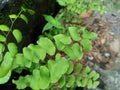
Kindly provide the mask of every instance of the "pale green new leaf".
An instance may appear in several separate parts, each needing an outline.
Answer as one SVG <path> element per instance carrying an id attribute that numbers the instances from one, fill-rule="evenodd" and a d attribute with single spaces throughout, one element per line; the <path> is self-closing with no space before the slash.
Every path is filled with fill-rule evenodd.
<path id="1" fill-rule="evenodd" d="M 6 25 L 0 25 L 0 30 L 3 31 L 10 31 L 9 27 Z"/>
<path id="2" fill-rule="evenodd" d="M 28 18 L 23 14 L 21 14 L 20 17 L 23 21 L 25 21 L 26 24 L 28 24 Z"/>
<path id="3" fill-rule="evenodd" d="M 20 43 L 22 40 L 22 34 L 20 30 L 16 29 L 14 29 L 12 33 L 13 33 L 13 35 L 18 43 Z"/>
<path id="4" fill-rule="evenodd" d="M 16 19 L 17 17 L 17 15 L 16 14 L 13 14 L 9 15 L 9 18 L 12 19 Z"/>
<path id="5" fill-rule="evenodd" d="M 18 48 L 15 43 L 8 43 L 8 45 L 7 46 L 10 53 L 13 58 L 17 53 L 18 51 Z"/>
<path id="6" fill-rule="evenodd" d="M 6 41 L 6 37 L 2 35 L 0 35 L 0 42 L 5 42 Z"/>
<path id="7" fill-rule="evenodd" d="M 56 50 L 56 49 L 52 41 L 49 39 L 45 37 L 41 37 L 37 42 L 39 46 L 45 50 L 49 55 L 54 55 Z"/>

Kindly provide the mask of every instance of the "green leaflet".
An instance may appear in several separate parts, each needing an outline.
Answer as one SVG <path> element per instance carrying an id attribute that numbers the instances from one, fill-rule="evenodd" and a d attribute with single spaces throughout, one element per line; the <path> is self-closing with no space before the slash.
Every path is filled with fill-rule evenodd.
<path id="1" fill-rule="evenodd" d="M 20 75 L 19 80 L 12 80 L 12 83 L 16 84 L 17 89 L 22 89 L 22 90 L 26 88 L 31 80 L 32 76 L 28 75 L 23 77 L 21 76 Z"/>
<path id="2" fill-rule="evenodd" d="M 62 76 L 58 82 L 59 83 L 58 87 L 61 88 L 66 84 L 66 79 L 65 75 L 63 76 Z"/>
<path id="3" fill-rule="evenodd" d="M 30 15 L 34 15 L 35 13 L 35 11 L 31 9 L 27 9 L 27 11 Z"/>
<path id="4" fill-rule="evenodd" d="M 63 28 L 60 22 L 53 18 L 52 16 L 48 15 L 42 15 L 44 16 L 46 21 L 48 21 L 48 23 L 49 23 L 53 26 L 59 29 Z"/>
<path id="5" fill-rule="evenodd" d="M 28 19 L 24 14 L 20 14 L 20 18 L 24 21 L 25 21 L 26 24 L 28 24 Z"/>
<path id="6" fill-rule="evenodd" d="M 82 75 L 86 75 L 91 71 L 90 67 L 87 66 L 84 70 L 83 69 Z"/>
<path id="7" fill-rule="evenodd" d="M 11 69 L 13 61 L 13 59 L 10 53 L 11 52 L 6 52 L 4 58 L 4 59 L 0 67 L 0 78 L 1 78 L 7 75 L 7 74 Z"/>
<path id="8" fill-rule="evenodd" d="M 20 30 L 18 29 L 14 29 L 12 33 L 13 33 L 13 35 L 15 38 L 18 44 L 19 43 L 22 41 L 22 34 Z"/>
<path id="9" fill-rule="evenodd" d="M 93 32 L 90 32 L 86 30 L 83 30 L 83 36 L 82 34 L 83 38 L 88 39 L 96 39 L 97 38 L 97 34 Z"/>
<path id="10" fill-rule="evenodd" d="M 39 46 L 45 50 L 49 55 L 54 55 L 56 50 L 56 49 L 52 41 L 49 39 L 45 37 L 41 37 L 37 42 Z"/>
<path id="11" fill-rule="evenodd" d="M 49 81 L 50 79 L 49 74 L 49 70 L 46 68 L 48 67 L 42 66 L 41 65 L 40 70 L 35 69 L 34 71 L 33 69 L 33 74 L 31 78 L 30 85 L 30 86 L 33 90 L 46 89 L 48 88 L 50 81 Z M 37 83 L 36 84 L 36 82 L 37 82 Z"/>
<path id="12" fill-rule="evenodd" d="M 75 81 L 75 79 L 74 75 L 69 75 L 67 79 L 66 87 L 68 87 L 68 88 L 73 86 Z"/>
<path id="13" fill-rule="evenodd" d="M 74 43 L 72 47 L 68 46 L 65 47 L 63 51 L 70 57 L 74 60 L 80 60 L 83 56 L 83 54 L 81 48 L 78 43 L 75 43 L 75 45 Z"/>
<path id="14" fill-rule="evenodd" d="M 35 53 L 34 51 L 27 47 L 26 47 L 24 48 L 23 49 L 23 53 L 24 57 L 32 62 L 37 63 L 39 62 L 39 58 Z"/>
<path id="15" fill-rule="evenodd" d="M 50 81 L 49 71 L 47 67 L 45 66 L 41 66 L 40 69 L 40 78 L 39 85 L 40 89 L 47 89 L 49 87 Z"/>
<path id="16" fill-rule="evenodd" d="M 42 32 L 44 32 L 52 28 L 54 26 L 52 25 L 48 22 L 43 28 Z"/>
<path id="17" fill-rule="evenodd" d="M 72 39 L 76 41 L 80 41 L 81 39 L 78 29 L 75 27 L 69 27 L 69 31 L 72 38 Z"/>
<path id="18" fill-rule="evenodd" d="M 25 67 L 30 68 L 32 63 L 31 61 L 25 58 L 23 54 L 18 53 L 15 57 L 12 68 L 15 69 L 21 67 Z"/>
<path id="19" fill-rule="evenodd" d="M 66 45 L 70 44 L 72 41 L 70 37 L 66 35 L 62 34 L 59 34 L 54 36 L 55 43 L 56 45 L 58 50 L 63 50 L 64 49 Z"/>
<path id="20" fill-rule="evenodd" d="M 8 43 L 8 45 L 7 46 L 10 53 L 13 58 L 17 53 L 18 51 L 18 48 L 15 43 Z"/>
<path id="21" fill-rule="evenodd" d="M 72 73 L 74 66 L 73 62 L 72 61 L 68 61 L 69 65 L 69 67 L 67 73 L 68 74 Z"/>
<path id="22" fill-rule="evenodd" d="M 6 37 L 2 35 L 0 35 L 0 42 L 6 42 Z"/>
<path id="23" fill-rule="evenodd" d="M 9 15 L 9 18 L 12 19 L 16 19 L 17 17 L 17 15 L 16 14 L 13 14 Z"/>
<path id="24" fill-rule="evenodd" d="M 92 48 L 92 42 L 88 39 L 83 39 L 79 42 L 83 45 L 83 47 L 86 51 L 90 51 Z"/>
<path id="25" fill-rule="evenodd" d="M 80 64 L 78 63 L 74 72 L 76 73 L 80 73 L 80 72 L 82 69 L 82 64 Z"/>
<path id="26" fill-rule="evenodd" d="M 0 44 L 0 54 L 5 50 L 5 46 L 1 43 Z"/>
<path id="27" fill-rule="evenodd" d="M 41 47 L 38 45 L 31 44 L 27 47 L 30 48 L 32 50 L 39 59 L 44 60 L 44 59 L 46 56 L 46 50 L 45 50 Z"/>
<path id="28" fill-rule="evenodd" d="M 66 6 L 66 0 L 57 0 L 57 2 L 58 2 L 60 6 Z"/>
<path id="29" fill-rule="evenodd" d="M 6 25 L 0 25 L 0 30 L 3 31 L 10 31 L 9 27 Z"/>
<path id="30" fill-rule="evenodd" d="M 51 83 L 56 83 L 62 76 L 63 75 L 66 73 L 69 67 L 68 61 L 64 58 L 60 58 L 62 59 L 54 61 L 50 60 L 48 62 L 48 67 L 50 71 L 50 79 Z M 62 64 L 62 68 L 61 66 Z"/>
<path id="31" fill-rule="evenodd" d="M 4 77 L 0 78 L 0 84 L 6 84 L 4 83 L 8 82 L 8 80 L 9 80 L 11 75 L 11 71 L 9 71 Z"/>

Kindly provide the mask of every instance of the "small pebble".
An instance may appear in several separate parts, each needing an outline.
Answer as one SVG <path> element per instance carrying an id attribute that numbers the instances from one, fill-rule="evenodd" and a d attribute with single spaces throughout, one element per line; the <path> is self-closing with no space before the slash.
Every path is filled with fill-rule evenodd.
<path id="1" fill-rule="evenodd" d="M 88 60 L 93 60 L 95 58 L 92 56 L 88 56 Z"/>
<path id="2" fill-rule="evenodd" d="M 106 52 L 105 54 L 104 52 L 104 56 L 107 58 L 110 57 L 110 53 Z"/>

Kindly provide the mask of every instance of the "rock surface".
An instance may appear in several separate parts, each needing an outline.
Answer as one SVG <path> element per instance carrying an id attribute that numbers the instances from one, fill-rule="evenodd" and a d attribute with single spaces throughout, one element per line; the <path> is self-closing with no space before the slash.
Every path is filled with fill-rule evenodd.
<path id="1" fill-rule="evenodd" d="M 115 51 L 116 52 L 118 52 L 118 56 L 116 58 L 115 62 L 116 64 L 114 68 L 109 70 L 105 70 L 100 68 L 101 67 L 96 66 L 96 67 L 95 69 L 100 73 L 102 82 L 104 83 L 104 87 L 101 87 L 98 89 L 99 88 L 95 89 L 92 90 L 120 90 L 120 11 L 112 11 L 114 12 L 109 12 L 102 17 L 105 19 L 110 23 L 111 23 L 111 30 L 114 34 L 116 39 L 112 42 L 111 43 L 111 49 Z"/>

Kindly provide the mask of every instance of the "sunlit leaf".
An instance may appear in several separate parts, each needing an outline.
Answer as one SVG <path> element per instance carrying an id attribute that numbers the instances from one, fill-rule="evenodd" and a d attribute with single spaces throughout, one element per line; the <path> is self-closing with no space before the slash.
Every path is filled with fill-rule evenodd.
<path id="1" fill-rule="evenodd" d="M 3 31 L 10 31 L 9 27 L 6 25 L 0 25 L 0 30 Z"/>
<path id="2" fill-rule="evenodd" d="M 26 22 L 27 25 L 28 23 L 28 18 L 23 14 L 21 14 L 20 17 L 22 20 Z"/>
<path id="3" fill-rule="evenodd" d="M 49 39 L 45 37 L 41 37 L 37 42 L 39 46 L 43 48 L 45 51 L 46 49 L 46 52 L 50 55 L 54 55 L 56 50 L 56 49 L 52 41 Z"/>
<path id="4" fill-rule="evenodd" d="M 53 26 L 60 29 L 63 28 L 60 22 L 56 20 L 56 19 L 49 15 L 44 15 L 46 21 L 48 21 L 48 23 L 49 23 Z"/>
<path id="5" fill-rule="evenodd" d="M 28 75 L 23 77 L 21 75 L 18 80 L 12 80 L 12 83 L 16 84 L 17 89 L 22 89 L 22 90 L 26 88 L 28 85 L 29 80 L 30 81 L 32 77 Z"/>
<path id="6" fill-rule="evenodd" d="M 60 4 L 58 5 L 65 6 L 66 6 L 66 0 L 58 0 L 56 1 Z"/>
<path id="7" fill-rule="evenodd" d="M 75 45 L 74 43 L 72 47 L 70 46 L 66 46 L 63 50 L 66 54 L 74 60 L 80 60 L 83 56 L 83 54 L 80 46 L 78 45 L 80 44 L 75 43 Z"/>
<path id="8" fill-rule="evenodd" d="M 9 15 L 9 18 L 12 19 L 16 19 L 17 17 L 17 15 L 16 14 L 13 14 Z"/>
<path id="9" fill-rule="evenodd" d="M 75 79 L 74 75 L 69 75 L 67 79 L 66 87 L 72 87 L 74 85 Z"/>
<path id="10" fill-rule="evenodd" d="M 82 69 L 82 64 L 80 64 L 78 63 L 74 72 L 77 73 L 79 73 Z"/>
<path id="11" fill-rule="evenodd" d="M 8 52 L 6 52 L 2 63 L 1 62 L 0 71 L 0 78 L 1 78 L 7 75 L 7 74 L 11 68 L 12 66 L 13 58 L 12 58 L 10 53 Z"/>
<path id="12" fill-rule="evenodd" d="M 40 89 L 47 89 L 49 87 L 50 81 L 49 71 L 47 67 L 45 66 L 41 66 L 40 69 L 40 80 L 39 85 Z"/>
<path id="13" fill-rule="evenodd" d="M 50 79 L 51 83 L 56 83 L 62 76 L 63 75 L 66 73 L 69 67 L 68 61 L 64 58 L 60 58 L 62 59 L 55 61 L 49 60 L 48 63 L 48 67 L 50 71 Z M 61 66 L 62 64 L 62 68 Z"/>
<path id="14" fill-rule="evenodd" d="M 76 27 L 69 27 L 69 31 L 71 36 L 73 40 L 78 41 L 81 39 L 79 32 Z"/>
<path id="15" fill-rule="evenodd" d="M 21 67 L 25 67 L 30 68 L 32 63 L 31 61 L 25 58 L 23 54 L 17 54 L 14 60 L 12 68 L 15 69 Z"/>
<path id="16" fill-rule="evenodd" d="M 5 46 L 1 43 L 0 44 L 0 54 L 5 50 Z"/>
<path id="17" fill-rule="evenodd" d="M 61 88 L 65 85 L 66 81 L 66 80 L 65 76 L 62 76 L 60 80 L 57 82 L 59 83 L 58 87 Z"/>
<path id="18" fill-rule="evenodd" d="M 82 44 L 84 49 L 87 51 L 91 50 L 92 48 L 92 42 L 88 39 L 82 39 L 81 41 L 81 45 Z"/>
<path id="19" fill-rule="evenodd" d="M 6 41 L 6 37 L 2 35 L 0 35 L 0 42 L 5 42 Z"/>
<path id="20" fill-rule="evenodd" d="M 93 83 L 93 87 L 91 88 L 95 88 L 101 83 L 99 81 L 94 81 Z"/>
<path id="21" fill-rule="evenodd" d="M 13 57 L 17 54 L 18 50 L 18 49 L 15 43 L 8 43 L 8 45 L 7 46 L 9 51 Z"/>
<path id="22" fill-rule="evenodd" d="M 90 39 L 96 39 L 97 38 L 97 34 L 93 32 L 90 32 L 86 30 L 83 31 L 83 36 L 82 34 L 83 38 Z"/>
<path id="23" fill-rule="evenodd" d="M 11 71 L 9 71 L 4 77 L 0 78 L 0 84 L 6 84 L 4 83 L 8 82 L 8 80 L 9 80 L 11 75 Z"/>
<path id="24" fill-rule="evenodd" d="M 14 29 L 13 32 L 12 32 L 17 42 L 20 43 L 22 40 L 22 34 L 20 30 L 16 29 Z"/>
<path id="25" fill-rule="evenodd" d="M 69 67 L 67 73 L 68 74 L 72 73 L 74 66 L 73 62 L 71 61 L 67 62 L 69 63 Z"/>
<path id="26" fill-rule="evenodd" d="M 54 26 L 49 23 L 47 23 L 43 28 L 42 32 L 44 32 L 52 28 Z"/>
<path id="27" fill-rule="evenodd" d="M 54 36 L 55 44 L 56 44 L 58 49 L 60 50 L 64 49 L 65 45 L 70 44 L 72 41 L 70 37 L 62 34 L 59 34 Z"/>
<path id="28" fill-rule="evenodd" d="M 46 56 L 46 52 L 43 48 L 38 45 L 30 44 L 28 47 L 32 50 L 39 59 L 44 60 L 44 59 Z"/>

